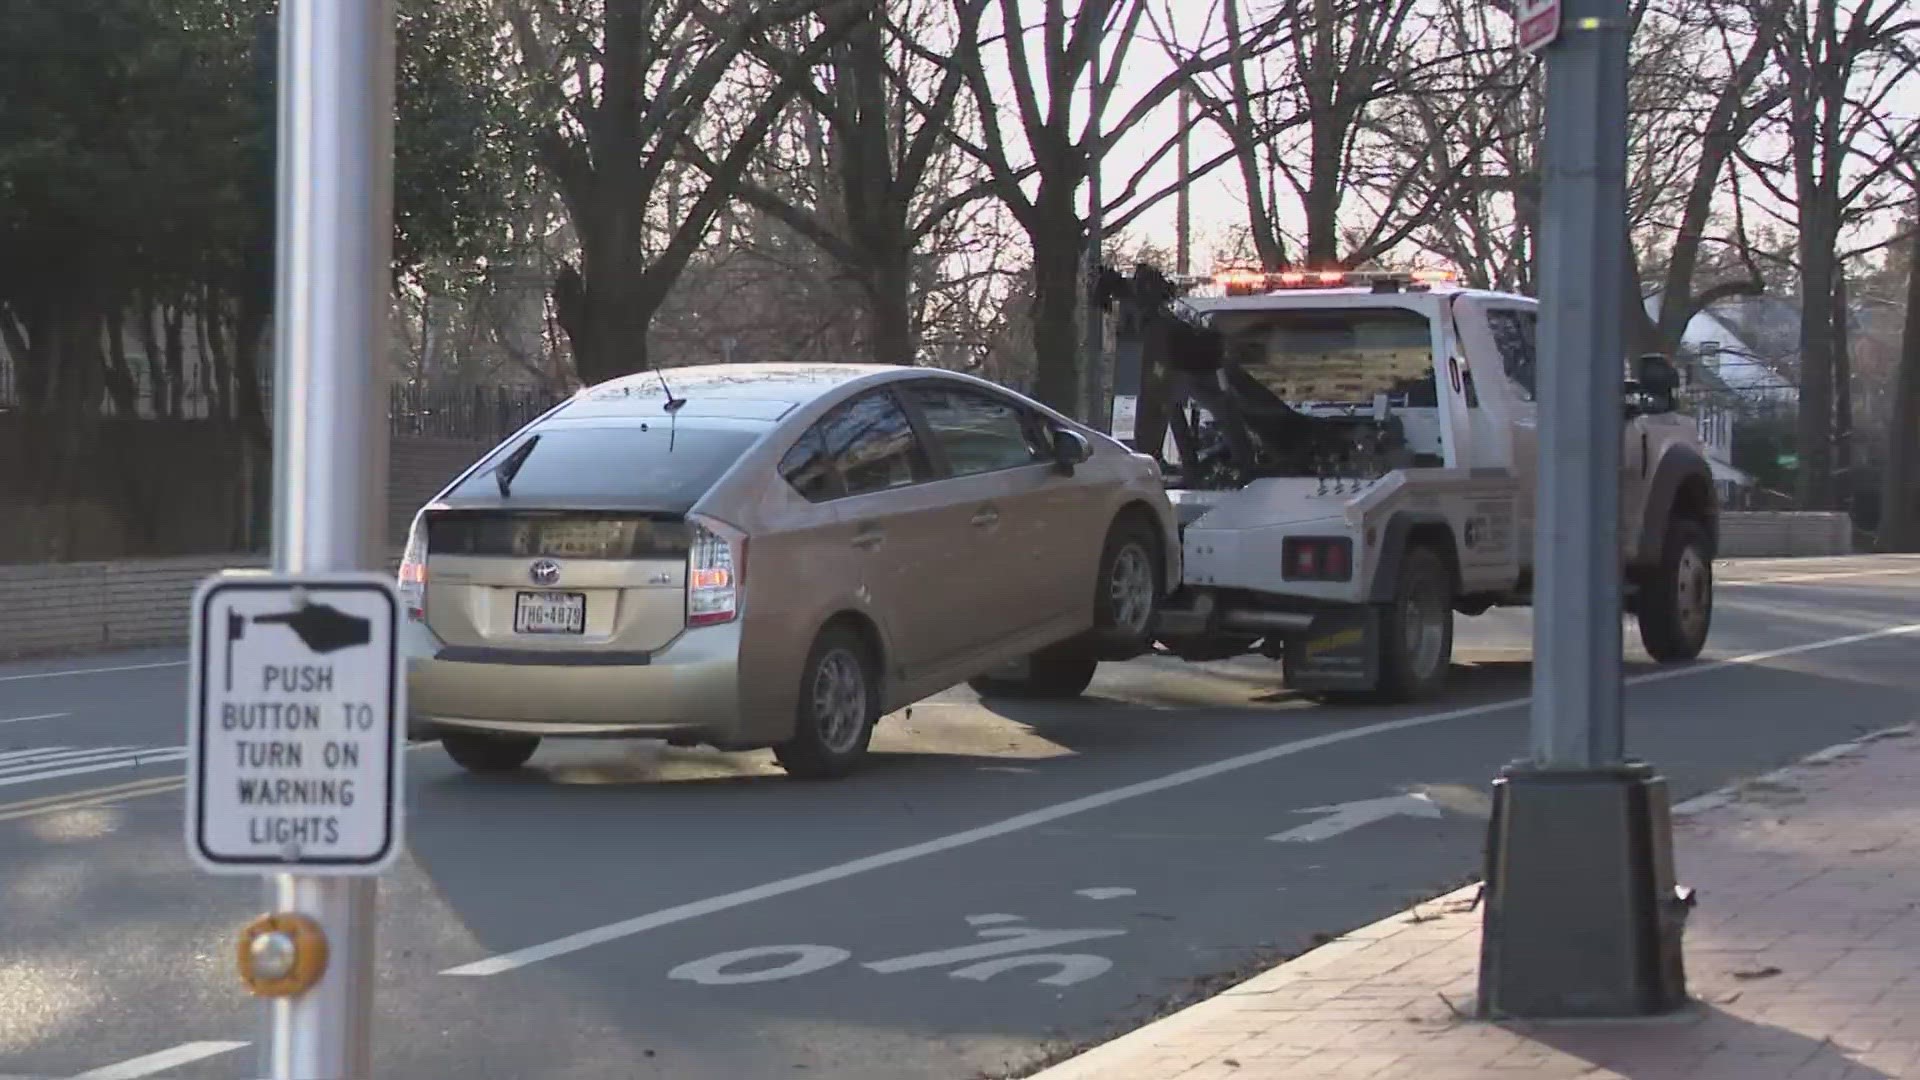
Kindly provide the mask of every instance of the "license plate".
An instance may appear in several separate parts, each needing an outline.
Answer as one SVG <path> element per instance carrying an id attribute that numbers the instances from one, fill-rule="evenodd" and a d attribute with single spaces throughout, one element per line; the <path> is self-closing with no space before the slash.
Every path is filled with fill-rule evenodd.
<path id="1" fill-rule="evenodd" d="M 518 592 L 516 599 L 514 618 L 514 632 L 520 634 L 584 634 L 586 597 L 584 593 L 556 592 Z"/>

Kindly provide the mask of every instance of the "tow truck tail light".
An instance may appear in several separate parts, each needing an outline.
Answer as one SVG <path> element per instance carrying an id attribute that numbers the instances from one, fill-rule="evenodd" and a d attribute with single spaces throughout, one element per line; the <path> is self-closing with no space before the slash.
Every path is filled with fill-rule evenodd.
<path id="1" fill-rule="evenodd" d="M 1352 579 L 1352 540 L 1345 537 L 1288 537 L 1283 542 L 1283 580 L 1302 581 L 1347 581 Z"/>
<path id="2" fill-rule="evenodd" d="M 691 628 L 732 622 L 739 615 L 748 537 L 731 527 L 712 519 L 692 518 L 694 532 L 688 558 L 687 589 L 687 623 Z"/>
<path id="3" fill-rule="evenodd" d="M 417 521 L 410 532 L 407 545 L 397 572 L 397 590 L 409 620 L 424 621 L 427 584 L 426 562 L 427 554 L 425 531 Z"/>

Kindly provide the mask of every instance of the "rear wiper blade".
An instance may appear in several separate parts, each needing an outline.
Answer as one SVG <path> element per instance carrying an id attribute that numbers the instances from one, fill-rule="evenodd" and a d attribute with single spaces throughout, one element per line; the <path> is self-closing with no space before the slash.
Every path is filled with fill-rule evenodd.
<path id="1" fill-rule="evenodd" d="M 492 471 L 500 494 L 502 498 L 510 497 L 510 489 L 512 482 L 539 441 L 541 436 L 536 434 L 516 449 Z"/>

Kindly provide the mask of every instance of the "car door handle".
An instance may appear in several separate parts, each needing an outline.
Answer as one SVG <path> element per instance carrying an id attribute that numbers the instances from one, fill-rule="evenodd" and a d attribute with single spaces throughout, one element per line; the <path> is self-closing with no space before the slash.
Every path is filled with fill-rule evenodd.
<path id="1" fill-rule="evenodd" d="M 864 529 L 856 535 L 852 542 L 854 546 L 866 550 L 875 550 L 883 544 L 886 534 L 881 530 L 876 528 Z"/>
<path id="2" fill-rule="evenodd" d="M 998 522 L 1000 516 L 996 508 L 989 506 L 978 511 L 971 517 L 971 524 L 977 527 L 990 527 Z"/>

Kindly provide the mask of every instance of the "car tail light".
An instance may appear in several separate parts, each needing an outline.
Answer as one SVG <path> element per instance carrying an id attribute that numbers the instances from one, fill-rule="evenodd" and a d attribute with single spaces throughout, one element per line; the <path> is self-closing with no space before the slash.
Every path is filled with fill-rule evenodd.
<path id="1" fill-rule="evenodd" d="M 1352 579 L 1352 540 L 1345 537 L 1290 537 L 1283 540 L 1283 580 L 1326 581 L 1346 581 Z"/>
<path id="2" fill-rule="evenodd" d="M 427 583 L 426 562 L 427 555 L 425 533 L 417 522 L 410 532 L 408 541 L 397 575 L 397 590 L 409 618 L 415 621 L 424 621 Z"/>
<path id="3" fill-rule="evenodd" d="M 694 627 L 727 623 L 738 617 L 742 594 L 747 538 L 744 534 L 720 522 L 704 518 L 693 518 L 694 531 L 688 558 L 687 589 L 687 624 Z"/>

